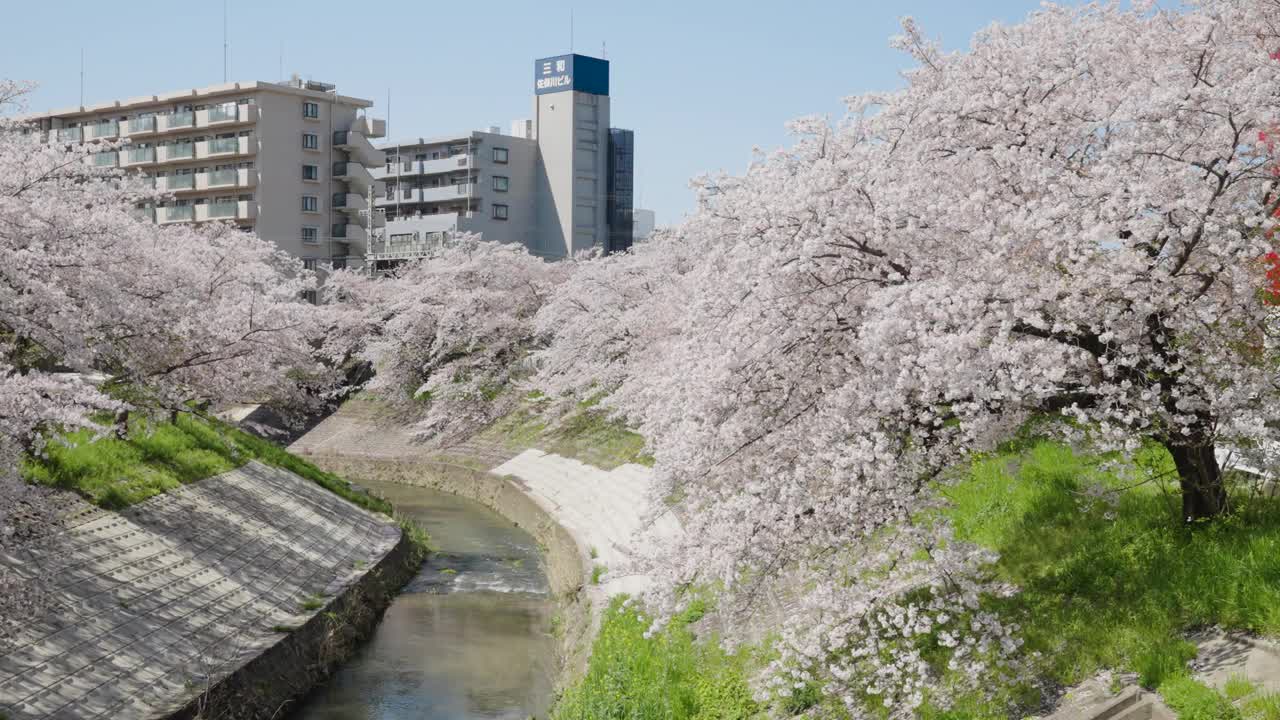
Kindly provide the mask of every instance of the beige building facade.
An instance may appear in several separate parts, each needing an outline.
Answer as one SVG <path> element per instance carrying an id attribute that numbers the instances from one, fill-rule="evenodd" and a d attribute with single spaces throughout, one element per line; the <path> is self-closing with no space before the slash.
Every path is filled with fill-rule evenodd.
<path id="1" fill-rule="evenodd" d="M 337 94 L 335 86 L 296 78 L 284 83 L 256 81 L 224 84 L 24 116 L 53 142 L 102 144 L 103 150 L 92 155 L 92 163 L 139 172 L 168 194 L 159 204 L 138 209 L 159 224 L 225 221 L 252 231 L 315 268 L 362 265 L 371 234 L 385 223 L 383 213 L 372 207 L 368 199 L 386 194 L 371 172 L 384 168 L 384 154 L 369 142 L 385 134 L 385 122 L 366 117 L 371 101 Z"/>

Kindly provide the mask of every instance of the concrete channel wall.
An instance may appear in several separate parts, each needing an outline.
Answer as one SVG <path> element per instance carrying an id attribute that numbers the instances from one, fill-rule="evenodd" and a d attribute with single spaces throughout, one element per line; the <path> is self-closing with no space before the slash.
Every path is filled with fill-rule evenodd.
<path id="1" fill-rule="evenodd" d="M 24 627 L 14 641 L 0 650 L 0 714 L 14 720 L 42 718 L 191 718 L 266 718 L 282 716 L 281 708 L 325 675 L 371 629 L 394 593 L 417 569 L 405 560 L 409 549 L 398 528 L 387 518 L 366 511 L 293 474 L 252 461 L 242 468 L 181 487 L 115 514 L 78 501 L 65 526 L 47 545 L 20 555 L 0 555 L 0 567 L 22 576 L 44 578 L 52 602 L 47 612 Z"/>
<path id="2" fill-rule="evenodd" d="M 319 453 L 306 456 L 308 460 L 319 467 L 358 483 L 362 480 L 382 481 L 429 488 L 458 495 L 483 504 L 530 533 L 544 551 L 548 577 L 561 617 L 560 686 L 584 671 L 598 621 L 599 599 L 588 584 L 591 562 L 588 548 L 584 547 L 514 479 L 426 457 L 408 457 L 396 458 Z"/>

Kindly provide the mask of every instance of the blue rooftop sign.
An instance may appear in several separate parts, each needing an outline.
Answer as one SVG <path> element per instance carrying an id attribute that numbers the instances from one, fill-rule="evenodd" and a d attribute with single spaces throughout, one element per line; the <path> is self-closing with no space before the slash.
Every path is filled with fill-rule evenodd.
<path id="1" fill-rule="evenodd" d="M 609 95 L 609 65 L 607 60 L 574 54 L 539 59 L 535 61 L 535 93 L 539 95 L 570 90 L 600 95 Z"/>

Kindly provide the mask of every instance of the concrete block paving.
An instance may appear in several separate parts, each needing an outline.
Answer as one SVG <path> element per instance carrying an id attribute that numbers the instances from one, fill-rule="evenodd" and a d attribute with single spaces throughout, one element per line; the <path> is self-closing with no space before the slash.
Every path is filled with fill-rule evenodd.
<path id="1" fill-rule="evenodd" d="M 394 547 L 400 532 L 389 520 L 368 512 L 289 472 L 252 462 L 242 468 L 183 487 L 115 514 L 78 502 L 69 507 L 62 530 L 49 546 L 23 556 L 0 554 L 0 565 L 20 574 L 47 577 L 57 602 L 47 616 L 31 622 L 13 644 L 0 649 L 0 711 L 14 720 L 33 718 L 149 718 L 176 708 L 283 637 L 273 626 L 298 624 L 317 611 L 303 612 L 302 605 L 310 595 L 337 595 Z"/>

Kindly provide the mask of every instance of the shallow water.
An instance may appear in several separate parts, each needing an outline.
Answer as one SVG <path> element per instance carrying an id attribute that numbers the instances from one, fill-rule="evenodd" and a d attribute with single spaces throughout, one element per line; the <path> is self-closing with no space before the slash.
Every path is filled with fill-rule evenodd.
<path id="1" fill-rule="evenodd" d="M 555 644 L 549 632 L 553 608 L 540 553 L 532 536 L 479 504 L 446 493 L 395 484 L 370 483 L 370 489 L 387 497 L 397 509 L 427 528 L 437 551 L 387 610 L 372 639 L 324 685 L 316 690 L 291 717 L 295 720 L 398 719 L 457 720 L 483 719 L 520 720 L 546 717 L 553 683 Z"/>

